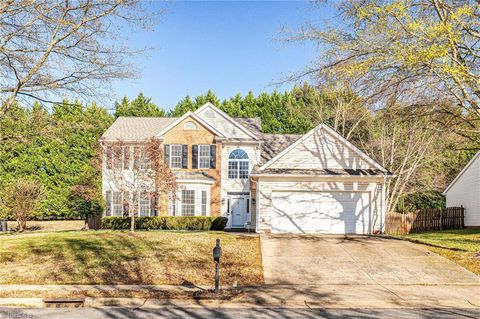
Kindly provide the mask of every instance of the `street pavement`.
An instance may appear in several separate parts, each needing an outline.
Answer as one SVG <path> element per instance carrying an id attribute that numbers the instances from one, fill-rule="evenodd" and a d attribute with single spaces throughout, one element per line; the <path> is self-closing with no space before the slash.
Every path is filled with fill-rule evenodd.
<path id="1" fill-rule="evenodd" d="M 207 318 L 233 319 L 282 318 L 286 319 L 303 318 L 321 319 L 354 318 L 364 319 L 379 318 L 417 319 L 472 318 L 480 318 L 480 309 L 455 309 L 451 308 L 439 309 L 424 309 L 412 308 L 390 309 L 334 309 L 284 308 L 278 307 L 272 308 L 268 307 L 238 308 L 212 307 L 166 307 L 162 308 L 80 308 L 76 309 L 64 308 L 57 309 L 53 308 L 20 309 L 6 308 L 0 308 L 0 319 L 24 318 L 41 319 L 57 319 L 61 318 L 76 319 L 125 319 L 138 318 L 142 319 L 159 318 L 171 319 L 176 318 L 194 319 Z"/>

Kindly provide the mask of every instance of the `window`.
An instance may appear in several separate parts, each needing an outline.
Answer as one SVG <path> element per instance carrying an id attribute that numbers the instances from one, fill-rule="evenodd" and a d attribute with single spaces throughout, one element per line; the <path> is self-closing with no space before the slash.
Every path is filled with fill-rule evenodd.
<path id="1" fill-rule="evenodd" d="M 123 167 L 122 159 L 123 155 L 123 151 L 122 147 L 115 147 L 113 156 L 114 156 L 113 160 L 114 168 L 117 169 L 122 169 Z"/>
<path id="2" fill-rule="evenodd" d="M 202 190 L 201 195 L 201 212 L 202 216 L 206 216 L 207 212 L 207 192 L 206 190 Z"/>
<path id="3" fill-rule="evenodd" d="M 111 216 L 112 212 L 111 210 L 112 200 L 112 193 L 111 191 L 107 191 L 105 196 L 106 198 L 106 216 Z"/>
<path id="4" fill-rule="evenodd" d="M 228 179 L 236 179 L 238 178 L 243 179 L 247 179 L 249 175 L 249 158 L 246 152 L 240 149 L 236 149 L 230 153 L 229 157 L 228 166 Z"/>
<path id="5" fill-rule="evenodd" d="M 140 169 L 144 170 L 149 169 L 150 165 L 150 161 L 148 155 L 145 150 L 142 150 L 140 156 Z"/>
<path id="6" fill-rule="evenodd" d="M 182 145 L 170 145 L 170 167 L 173 168 L 182 168 Z"/>
<path id="7" fill-rule="evenodd" d="M 112 205 L 112 216 L 122 216 L 123 214 L 122 192 L 113 192 Z"/>
<path id="8" fill-rule="evenodd" d="M 182 190 L 181 199 L 182 203 L 181 208 L 182 216 L 195 216 L 195 190 Z"/>
<path id="9" fill-rule="evenodd" d="M 188 122 L 186 122 L 183 127 L 185 131 L 186 130 L 195 130 L 197 129 L 197 125 L 194 122 L 190 121 Z"/>
<path id="10" fill-rule="evenodd" d="M 228 178 L 230 179 L 234 179 L 238 178 L 238 162 L 236 161 L 229 161 L 228 164 Z"/>
<path id="11" fill-rule="evenodd" d="M 150 198 L 149 194 L 147 192 L 143 192 L 141 193 L 140 193 L 139 212 L 139 216 L 150 216 L 151 205 Z"/>
<path id="12" fill-rule="evenodd" d="M 198 168 L 210 168 L 210 145 L 199 145 L 198 148 Z"/>

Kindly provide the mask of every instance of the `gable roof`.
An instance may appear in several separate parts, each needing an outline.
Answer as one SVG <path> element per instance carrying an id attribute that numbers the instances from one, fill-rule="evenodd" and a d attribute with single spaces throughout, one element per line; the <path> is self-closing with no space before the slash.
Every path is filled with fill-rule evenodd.
<path id="1" fill-rule="evenodd" d="M 297 146 L 315 133 L 320 130 L 324 130 L 333 136 L 346 146 L 356 153 L 364 160 L 371 165 L 377 169 L 388 174 L 388 170 L 387 170 L 367 155 L 338 133 L 327 125 L 322 123 L 304 135 L 282 151 L 272 158 L 267 162 L 260 167 L 259 170 L 263 170 L 268 168 L 268 167 Z"/>
<path id="2" fill-rule="evenodd" d="M 185 119 L 189 117 L 191 117 L 216 135 L 220 137 L 225 137 L 223 134 L 200 117 L 194 113 L 190 111 L 189 111 L 171 123 L 157 134 L 157 136 L 161 136 L 183 121 Z"/>
<path id="3" fill-rule="evenodd" d="M 447 193 L 450 189 L 460 178 L 469 168 L 476 160 L 480 158 L 480 152 L 479 150 L 467 164 L 454 179 L 447 187 L 442 194 L 444 195 L 448 194 Z"/>
<path id="4" fill-rule="evenodd" d="M 261 159 L 259 164 L 262 165 L 266 163 L 274 157 L 293 143 L 302 137 L 304 135 L 298 134 L 260 134 L 261 138 L 263 142 L 261 146 Z"/>
<path id="5" fill-rule="evenodd" d="M 206 104 L 199 108 L 195 111 L 195 114 L 198 114 L 207 108 L 211 108 L 226 120 L 252 138 L 256 140 L 260 139 L 248 129 L 242 125 L 238 123 L 231 117 L 223 111 L 208 101 Z"/>
<path id="6" fill-rule="evenodd" d="M 103 140 L 116 140 L 133 141 L 144 140 L 156 136 L 160 130 L 166 127 L 178 118 L 171 117 L 119 117 L 103 134 L 100 139 Z"/>

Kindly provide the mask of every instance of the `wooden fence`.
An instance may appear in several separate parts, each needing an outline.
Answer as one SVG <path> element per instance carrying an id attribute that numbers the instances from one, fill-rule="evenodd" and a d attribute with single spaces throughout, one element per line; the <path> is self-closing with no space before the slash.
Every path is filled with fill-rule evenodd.
<path id="1" fill-rule="evenodd" d="M 464 228 L 464 207 L 449 207 L 442 209 L 424 209 L 409 213 L 393 213 L 387 214 L 385 228 L 387 234 L 404 234 L 449 229 L 457 229 Z"/>

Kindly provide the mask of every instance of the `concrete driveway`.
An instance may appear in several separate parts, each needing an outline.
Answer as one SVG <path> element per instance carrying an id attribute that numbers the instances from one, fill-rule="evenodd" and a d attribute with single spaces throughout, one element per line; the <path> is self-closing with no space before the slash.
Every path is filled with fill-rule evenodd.
<path id="1" fill-rule="evenodd" d="M 340 285 L 345 284 L 370 285 L 375 284 L 386 285 L 390 284 L 413 285 L 476 284 L 480 284 L 480 277 L 468 271 L 454 263 L 429 251 L 418 245 L 405 241 L 378 237 L 358 236 L 277 235 L 261 236 L 265 284 L 323 285 L 328 284 Z"/>
<path id="2" fill-rule="evenodd" d="M 249 290 L 244 299 L 251 302 L 329 308 L 456 308 L 480 308 L 480 278 L 454 263 L 410 242 L 379 237 L 357 236 L 270 235 L 261 236 L 265 285 Z"/>

